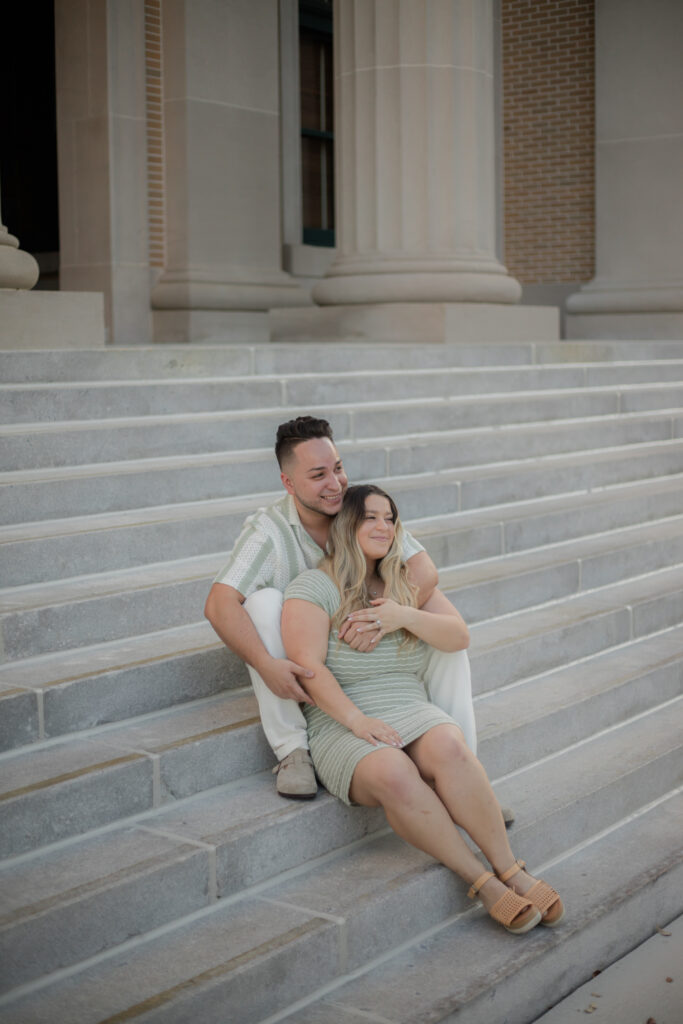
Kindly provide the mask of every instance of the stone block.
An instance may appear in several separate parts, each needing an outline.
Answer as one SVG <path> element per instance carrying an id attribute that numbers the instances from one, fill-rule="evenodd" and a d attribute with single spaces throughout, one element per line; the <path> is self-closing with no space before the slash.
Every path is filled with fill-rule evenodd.
<path id="1" fill-rule="evenodd" d="M 42 349 L 48 347 L 56 349 L 82 348 L 87 349 L 103 346 L 105 341 L 103 296 L 94 292 L 42 291 L 20 291 L 0 289 L 0 349 Z"/>
<path id="2" fill-rule="evenodd" d="M 273 308 L 268 313 L 271 341 L 300 341 L 335 342 L 344 341 L 434 343 L 455 342 L 469 344 L 494 342 L 549 341 L 559 338 L 559 311 L 552 307 L 528 307 L 480 302 L 466 302 L 449 304 L 424 302 L 406 303 L 398 301 L 372 304 L 328 305 L 320 307 L 303 307 L 295 309 Z"/>

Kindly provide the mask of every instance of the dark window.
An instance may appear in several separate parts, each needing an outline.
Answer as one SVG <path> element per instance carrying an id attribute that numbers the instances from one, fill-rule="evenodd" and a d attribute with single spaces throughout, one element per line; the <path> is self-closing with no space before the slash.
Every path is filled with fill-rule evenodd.
<path id="1" fill-rule="evenodd" d="M 334 120 L 333 87 L 332 8 L 332 0 L 300 0 L 299 9 L 300 76 L 303 243 L 330 247 L 335 245 L 334 204 Z"/>

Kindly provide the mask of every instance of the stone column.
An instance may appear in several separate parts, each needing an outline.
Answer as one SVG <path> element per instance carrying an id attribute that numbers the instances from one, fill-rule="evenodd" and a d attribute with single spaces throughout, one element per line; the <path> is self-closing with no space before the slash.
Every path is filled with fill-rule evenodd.
<path id="1" fill-rule="evenodd" d="M 148 260 L 144 27 L 144 5 L 138 0 L 56 0 L 55 9 L 60 240 L 60 288 L 103 293 L 108 340 L 124 344 L 147 343 L 151 340 L 150 289 Z"/>
<path id="2" fill-rule="evenodd" d="M 567 301 L 567 332 L 573 338 L 683 338 L 683 3 L 679 0 L 596 0 L 596 277 Z"/>
<path id="3" fill-rule="evenodd" d="M 496 258 L 496 230 L 494 32 L 492 0 L 336 0 L 335 5 L 336 167 L 338 254 L 326 278 L 312 290 L 318 304 L 397 303 L 516 303 L 522 290 Z"/>
<path id="4" fill-rule="evenodd" d="M 156 341 L 210 340 L 266 340 L 268 307 L 298 305 L 309 302 L 307 294 L 281 268 L 278 9 L 274 0 L 164 0 L 162 15 L 165 180 L 166 184 L 166 268 L 152 292 Z"/>

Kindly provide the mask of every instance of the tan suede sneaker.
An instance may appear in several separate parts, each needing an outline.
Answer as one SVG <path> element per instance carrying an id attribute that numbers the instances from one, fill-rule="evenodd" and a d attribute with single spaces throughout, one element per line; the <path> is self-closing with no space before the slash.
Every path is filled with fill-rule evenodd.
<path id="1" fill-rule="evenodd" d="M 296 799 L 311 799 L 315 797 L 318 788 L 312 761 L 308 750 L 298 748 L 286 756 L 273 768 L 273 774 L 277 773 L 277 780 L 276 789 L 280 796 Z"/>

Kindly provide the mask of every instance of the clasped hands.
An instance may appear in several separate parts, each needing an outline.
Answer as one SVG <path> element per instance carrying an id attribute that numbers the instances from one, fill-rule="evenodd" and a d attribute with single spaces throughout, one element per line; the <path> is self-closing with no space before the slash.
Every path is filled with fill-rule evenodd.
<path id="1" fill-rule="evenodd" d="M 339 638 L 345 641 L 352 649 L 362 652 L 367 652 L 373 650 L 384 635 L 395 631 L 404 627 L 407 608 L 390 599 L 384 598 L 378 598 L 370 602 L 371 607 L 351 613 L 339 629 Z"/>

